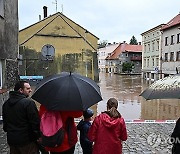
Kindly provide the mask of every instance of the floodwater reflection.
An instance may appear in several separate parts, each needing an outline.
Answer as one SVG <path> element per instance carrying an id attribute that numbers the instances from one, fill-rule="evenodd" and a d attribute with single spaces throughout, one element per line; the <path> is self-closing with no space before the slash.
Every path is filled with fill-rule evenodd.
<path id="1" fill-rule="evenodd" d="M 108 99 L 112 97 L 116 98 L 119 102 L 119 106 L 118 109 L 122 115 L 125 119 L 134 119 L 155 120 L 164 120 L 177 119 L 180 115 L 180 100 L 176 99 L 171 99 L 153 100 L 149 100 L 147 101 L 139 95 L 144 89 L 148 87 L 151 83 L 146 81 L 142 79 L 140 75 L 120 75 L 104 73 L 100 73 L 100 82 L 98 83 L 101 89 L 101 91 L 103 99 L 96 107 L 94 105 L 93 109 L 97 109 L 97 114 L 101 113 L 101 112 L 106 110 L 106 103 Z"/>

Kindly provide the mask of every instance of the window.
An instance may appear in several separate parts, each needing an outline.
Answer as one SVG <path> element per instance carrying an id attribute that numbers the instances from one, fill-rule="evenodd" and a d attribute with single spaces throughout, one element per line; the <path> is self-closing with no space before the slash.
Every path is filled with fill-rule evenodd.
<path id="1" fill-rule="evenodd" d="M 159 51 L 159 41 L 157 41 L 157 51 Z"/>
<path id="2" fill-rule="evenodd" d="M 155 61 L 153 57 L 152 59 L 152 65 L 154 66 L 155 65 Z"/>
<path id="3" fill-rule="evenodd" d="M 171 52 L 170 55 L 170 61 L 174 61 L 174 52 Z"/>
<path id="4" fill-rule="evenodd" d="M 146 67 L 146 59 L 144 59 L 144 67 Z"/>
<path id="5" fill-rule="evenodd" d="M 175 44 L 174 43 L 174 35 L 171 35 L 171 45 Z"/>
<path id="6" fill-rule="evenodd" d="M 149 59 L 147 59 L 147 67 L 149 67 Z"/>
<path id="7" fill-rule="evenodd" d="M 159 66 L 159 58 L 156 58 L 156 66 Z"/>
<path id="8" fill-rule="evenodd" d="M 148 44 L 148 51 L 150 51 L 150 44 Z"/>
<path id="9" fill-rule="evenodd" d="M 144 47 L 144 52 L 146 52 L 146 44 Z"/>
<path id="10" fill-rule="evenodd" d="M 176 61 L 180 61 L 180 51 L 177 51 L 176 57 Z"/>
<path id="11" fill-rule="evenodd" d="M 154 51 L 155 47 L 154 41 L 152 44 L 152 51 Z"/>
<path id="12" fill-rule="evenodd" d="M 4 17 L 4 0 L 0 0 L 0 16 Z"/>
<path id="13" fill-rule="evenodd" d="M 165 37 L 165 46 L 169 45 L 168 44 L 168 37 Z"/>
<path id="14" fill-rule="evenodd" d="M 168 61 L 168 53 L 165 53 L 165 61 Z"/>
<path id="15" fill-rule="evenodd" d="M 178 34 L 177 35 L 177 43 L 180 43 L 180 33 Z"/>

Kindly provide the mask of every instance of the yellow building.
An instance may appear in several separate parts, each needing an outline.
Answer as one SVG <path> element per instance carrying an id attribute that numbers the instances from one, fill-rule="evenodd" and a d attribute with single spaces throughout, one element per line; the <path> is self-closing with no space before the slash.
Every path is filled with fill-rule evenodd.
<path id="1" fill-rule="evenodd" d="M 98 80 L 97 44 L 98 38 L 94 35 L 61 13 L 56 13 L 56 14 L 46 17 L 42 20 L 19 31 L 19 44 L 20 48 L 19 52 L 20 56 L 20 61 L 23 61 L 20 64 L 20 75 L 43 75 L 45 76 L 50 74 L 59 73 L 63 71 L 69 71 L 76 72 L 89 77 L 95 80 Z"/>

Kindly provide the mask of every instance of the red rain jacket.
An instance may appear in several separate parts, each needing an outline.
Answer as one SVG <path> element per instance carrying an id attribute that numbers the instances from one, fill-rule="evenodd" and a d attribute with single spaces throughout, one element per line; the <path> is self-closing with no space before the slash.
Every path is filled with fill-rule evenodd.
<path id="1" fill-rule="evenodd" d="M 66 131 L 65 134 L 65 135 L 63 143 L 59 146 L 54 148 L 46 147 L 46 150 L 52 152 L 61 152 L 65 151 L 69 149 L 76 144 L 78 139 L 77 136 L 77 129 L 75 123 L 76 122 L 73 122 L 73 126 L 71 128 L 71 135 L 72 133 L 71 138 L 71 146 L 68 141 L 68 136 Z M 68 117 L 77 118 L 82 116 L 83 112 L 81 111 L 60 111 L 62 120 L 64 126 L 65 128 L 65 124 Z M 39 114 L 41 118 L 42 115 L 46 110 L 44 106 L 42 104 L 40 107 Z"/>
<path id="2" fill-rule="evenodd" d="M 89 139 L 94 142 L 93 150 L 93 154 L 122 154 L 122 141 L 128 140 L 127 139 L 127 135 L 126 126 L 123 118 L 111 118 L 108 114 L 104 113 L 102 113 L 94 119 L 92 126 L 91 126 L 89 131 L 88 134 Z"/>

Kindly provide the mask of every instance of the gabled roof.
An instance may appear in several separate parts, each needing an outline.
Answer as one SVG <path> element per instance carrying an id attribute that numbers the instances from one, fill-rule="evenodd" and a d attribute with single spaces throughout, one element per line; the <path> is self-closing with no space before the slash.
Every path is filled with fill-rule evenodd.
<path id="1" fill-rule="evenodd" d="M 146 31 L 141 34 L 142 36 L 148 33 L 152 32 L 156 30 L 159 30 L 165 25 L 167 24 L 161 24 L 157 26 L 150 29 Z"/>
<path id="2" fill-rule="evenodd" d="M 19 45 L 22 45 L 31 39 L 36 35 L 44 35 L 40 33 L 50 24 L 55 20 L 58 18 L 59 18 L 69 26 L 69 28 L 73 30 L 74 32 L 74 36 L 72 37 L 82 37 L 86 42 L 87 43 L 95 50 L 96 50 L 86 38 L 76 30 L 75 26 L 73 26 L 69 23 L 71 22 L 75 25 L 81 28 L 86 32 L 87 32 L 96 38 L 99 39 L 99 38 L 85 29 L 86 28 L 81 27 L 81 26 L 70 19 L 63 14 L 59 12 L 56 13 L 45 18 L 44 19 L 37 22 L 25 28 L 20 30 L 19 32 L 22 33 L 20 32 L 26 31 L 26 37 L 21 39 L 19 43 Z M 33 31 L 31 30 L 29 29 L 33 29 Z M 64 37 L 66 36 L 61 36 Z"/>
<path id="3" fill-rule="evenodd" d="M 105 47 L 98 49 L 99 53 L 101 51 L 103 51 L 107 53 L 113 52 L 119 45 L 119 43 L 115 44 L 112 44 L 108 45 Z"/>
<path id="4" fill-rule="evenodd" d="M 118 56 L 123 52 L 142 52 L 142 45 L 131 45 L 126 43 L 122 43 L 111 53 L 112 54 L 105 59 L 111 60 L 110 59 L 114 60 L 112 59 L 118 59 Z"/>
<path id="5" fill-rule="evenodd" d="M 172 19 L 165 25 L 160 29 L 163 30 L 164 30 L 177 25 L 180 25 L 180 13 Z"/>

